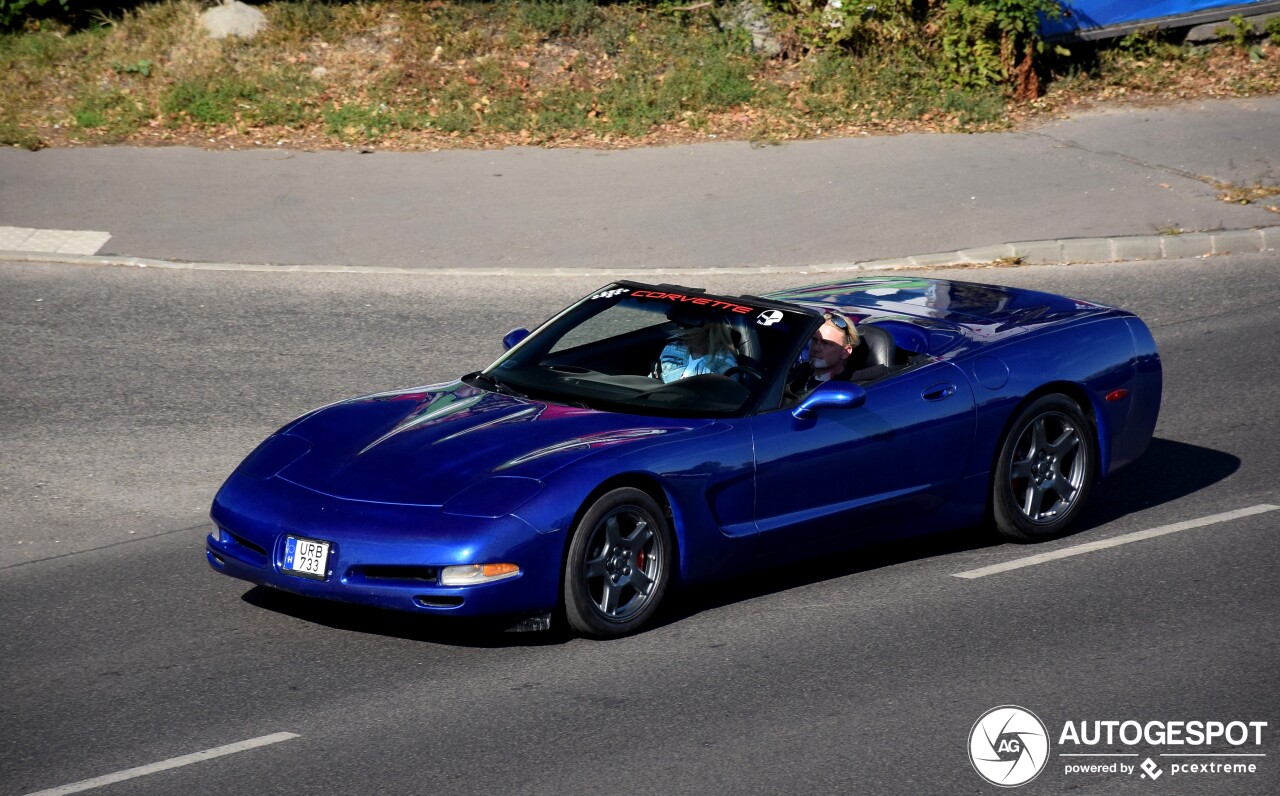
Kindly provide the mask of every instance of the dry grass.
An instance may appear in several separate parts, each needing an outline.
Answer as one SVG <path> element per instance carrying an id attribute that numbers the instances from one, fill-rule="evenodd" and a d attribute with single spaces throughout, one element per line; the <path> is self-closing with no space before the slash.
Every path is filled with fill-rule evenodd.
<path id="1" fill-rule="evenodd" d="M 1059 63 L 1045 95 L 1030 103 L 1013 103 L 1002 89 L 962 91 L 947 84 L 926 47 L 858 58 L 843 53 L 769 59 L 751 52 L 740 35 L 722 32 L 705 13 L 667 13 L 652 7 L 573 0 L 502 3 L 391 0 L 362 3 L 278 2 L 260 6 L 271 24 L 255 41 L 209 39 L 199 25 L 200 2 L 171 0 L 141 7 L 97 29 L 76 32 L 54 29 L 0 37 L 0 143 L 34 147 L 114 143 L 220 146 L 365 147 L 406 150 L 523 145 L 614 147 L 732 138 L 767 143 L 807 137 L 916 131 L 1001 129 L 1092 104 L 1253 95 L 1280 92 L 1280 47 L 1188 49 L 1141 38 L 1101 52 L 1092 61 Z"/>

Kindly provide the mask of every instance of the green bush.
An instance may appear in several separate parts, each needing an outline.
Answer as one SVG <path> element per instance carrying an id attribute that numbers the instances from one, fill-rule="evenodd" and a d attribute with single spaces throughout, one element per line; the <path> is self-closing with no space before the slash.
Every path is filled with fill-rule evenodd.
<path id="1" fill-rule="evenodd" d="M 1228 24 L 1216 27 L 1214 33 L 1228 42 L 1236 49 L 1246 51 L 1250 37 L 1253 33 L 1253 28 L 1243 15 L 1237 14 L 1227 20 Z"/>
<path id="2" fill-rule="evenodd" d="M 865 53 L 884 46 L 899 45 L 918 40 L 928 19 L 928 4 L 909 0 L 882 0 L 872 3 L 861 0 L 766 0 L 766 5 L 780 15 L 792 18 L 796 33 L 807 50 L 819 50 L 834 46 L 858 53 Z"/>
<path id="3" fill-rule="evenodd" d="M 1062 11 L 1054 0 L 948 0 L 941 16 L 941 47 L 950 73 L 955 82 L 962 87 L 979 88 L 1000 84 L 1017 84 L 1015 92 L 1025 94 L 1024 81 L 1034 82 L 1035 59 L 1047 49 L 1038 32 L 1040 16 L 1057 17 Z"/>
<path id="4" fill-rule="evenodd" d="M 856 60 L 841 54 L 823 53 L 813 60 L 811 75 L 813 94 L 805 99 L 808 109 L 820 116 L 846 122 L 868 123 L 880 118 L 923 119 L 942 113 L 951 115 L 962 126 L 989 124 L 1000 120 L 1004 111 L 1004 101 L 999 88 L 963 89 L 952 86 L 925 51 L 872 61 L 867 59 Z"/>
<path id="5" fill-rule="evenodd" d="M 0 30 L 5 30 L 13 28 L 30 16 L 34 6 L 43 7 L 53 4 L 57 6 L 57 10 L 65 12 L 69 9 L 69 0 L 0 0 Z"/>
<path id="6" fill-rule="evenodd" d="M 833 47 L 861 55 L 875 55 L 889 50 L 940 53 L 940 66 L 954 85 L 970 90 L 1002 85 L 1012 88 L 1015 94 L 1034 93 L 1037 60 L 1047 47 L 1038 35 L 1041 17 L 1058 17 L 1062 12 L 1056 0 L 885 0 L 872 4 L 859 0 L 765 0 L 774 12 L 790 18 L 796 35 L 808 51 L 822 51 Z"/>

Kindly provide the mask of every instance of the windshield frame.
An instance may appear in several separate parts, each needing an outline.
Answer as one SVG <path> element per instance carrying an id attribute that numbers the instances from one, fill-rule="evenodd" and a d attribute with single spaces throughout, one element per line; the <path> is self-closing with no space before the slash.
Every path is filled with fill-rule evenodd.
<path id="1" fill-rule="evenodd" d="M 821 314 L 812 307 L 755 296 L 730 296 L 709 293 L 699 288 L 618 280 L 596 290 L 557 313 L 483 370 L 479 374 L 533 399 L 627 414 L 693 418 L 746 417 L 763 409 L 776 408 L 789 374 L 815 326 L 821 322 Z M 767 363 L 750 356 L 741 357 L 764 372 L 763 380 L 742 380 L 747 394 L 732 410 L 708 398 L 708 404 L 685 407 L 643 403 L 649 395 L 610 398 L 607 388 L 643 388 L 633 367 L 620 375 L 590 372 L 604 378 L 590 383 L 565 377 L 559 386 L 545 379 L 530 379 L 532 369 L 553 370 L 559 353 L 554 349 L 569 333 L 624 302 L 653 310 L 656 324 L 590 341 L 567 351 L 604 346 L 610 341 L 627 341 L 634 336 L 639 350 L 670 337 L 677 315 L 687 312 L 718 318 L 731 318 L 735 329 L 751 329 L 759 354 L 761 334 L 768 336 L 771 346 Z M 723 375 L 711 374 L 683 379 L 686 387 L 728 394 Z M 651 379 L 652 393 L 681 383 Z M 595 387 L 606 388 L 591 394 Z"/>

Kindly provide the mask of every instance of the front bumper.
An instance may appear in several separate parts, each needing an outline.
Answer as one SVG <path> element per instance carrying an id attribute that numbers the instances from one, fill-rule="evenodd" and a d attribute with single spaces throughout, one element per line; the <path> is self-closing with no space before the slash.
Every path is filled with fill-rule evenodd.
<path id="1" fill-rule="evenodd" d="M 277 477 L 260 480 L 236 472 L 219 491 L 210 513 L 217 529 L 206 538 L 206 560 L 214 570 L 239 579 L 305 596 L 432 615 L 471 616 L 533 615 L 552 611 L 558 602 L 563 533 L 541 534 L 520 519 L 511 516 L 493 519 L 447 515 L 439 507 L 378 504 L 342 499 L 308 490 Z M 288 535 L 328 542 L 330 550 L 324 578 L 310 578 L 283 572 L 285 542 Z M 520 575 L 499 581 L 465 586 L 441 586 L 437 578 L 443 566 L 512 562 L 520 567 Z"/>

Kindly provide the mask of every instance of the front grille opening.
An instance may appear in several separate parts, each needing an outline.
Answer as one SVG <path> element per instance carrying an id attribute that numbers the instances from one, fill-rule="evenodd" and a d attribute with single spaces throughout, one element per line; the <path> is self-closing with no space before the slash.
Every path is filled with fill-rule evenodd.
<path id="1" fill-rule="evenodd" d="M 438 579 L 439 567 L 404 565 L 365 565 L 353 568 L 352 576 L 361 579 L 436 583 Z"/>
<path id="2" fill-rule="evenodd" d="M 265 557 L 266 553 L 265 549 L 244 537 L 229 531 L 223 528 L 223 532 L 229 536 L 238 544 L 260 555 Z"/>
<path id="3" fill-rule="evenodd" d="M 465 598 L 458 596 L 448 596 L 418 595 L 413 599 L 417 604 L 423 607 L 430 608 L 454 608 L 462 605 Z"/>

